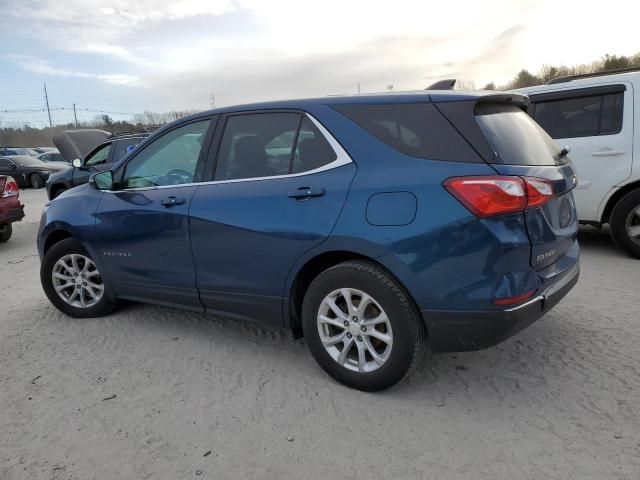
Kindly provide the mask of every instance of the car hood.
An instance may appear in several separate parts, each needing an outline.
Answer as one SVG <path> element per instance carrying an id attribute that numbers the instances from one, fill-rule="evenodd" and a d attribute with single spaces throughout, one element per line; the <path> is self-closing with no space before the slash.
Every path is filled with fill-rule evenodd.
<path id="1" fill-rule="evenodd" d="M 110 136 L 110 133 L 99 129 L 80 129 L 78 130 L 67 130 L 59 134 L 53 136 L 53 142 L 65 159 L 70 162 L 77 158 L 81 159 L 96 145 Z"/>

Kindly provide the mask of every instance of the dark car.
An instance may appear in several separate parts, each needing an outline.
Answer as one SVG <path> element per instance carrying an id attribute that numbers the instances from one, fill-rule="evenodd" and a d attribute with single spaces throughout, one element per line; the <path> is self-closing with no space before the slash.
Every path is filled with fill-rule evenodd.
<path id="1" fill-rule="evenodd" d="M 10 157 L 0 157 L 0 175 L 7 175 L 11 176 L 15 179 L 19 186 L 30 186 L 34 188 L 42 188 L 51 174 L 69 169 L 70 167 L 64 164 L 56 164 L 43 162 L 35 158 L 28 156 L 12 156 Z"/>
<path id="2" fill-rule="evenodd" d="M 12 223 L 19 221 L 24 217 L 23 205 L 19 201 L 19 188 L 17 182 L 10 176 L 0 175 L 0 243 L 8 241 L 12 235 Z"/>
<path id="3" fill-rule="evenodd" d="M 89 184 L 66 193 L 45 207 L 38 236 L 42 284 L 48 298 L 61 311 L 76 318 L 108 315 L 122 298 L 224 315 L 290 329 L 302 336 L 321 367 L 340 382 L 362 390 L 380 390 L 399 382 L 416 362 L 428 338 L 433 351 L 448 352 L 487 348 L 513 335 L 549 311 L 578 282 L 579 251 L 574 200 L 575 172 L 570 162 L 548 135 L 525 112 L 528 97 L 511 93 L 425 91 L 412 94 L 347 96 L 255 104 L 203 112 L 176 121 L 155 133 L 112 169 L 92 175 Z"/>
<path id="4" fill-rule="evenodd" d="M 73 136 L 68 135 L 62 139 L 54 137 L 54 141 L 59 147 L 62 154 L 67 153 L 64 159 L 72 162 L 74 167 L 51 176 L 47 183 L 47 192 L 49 199 L 55 198 L 64 191 L 87 182 L 91 174 L 109 169 L 129 152 L 140 142 L 150 134 L 145 133 L 110 135 L 106 132 L 107 136 L 105 140 L 95 145 L 83 156 L 82 160 L 78 160 L 77 153 L 83 153 L 83 145 L 91 142 L 81 135 L 84 131 L 79 131 Z"/>

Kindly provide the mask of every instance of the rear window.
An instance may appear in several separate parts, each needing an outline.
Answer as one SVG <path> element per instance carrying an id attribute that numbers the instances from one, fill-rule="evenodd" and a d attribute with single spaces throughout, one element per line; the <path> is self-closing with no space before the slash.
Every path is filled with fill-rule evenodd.
<path id="1" fill-rule="evenodd" d="M 425 159 L 449 161 L 474 162 L 482 162 L 477 154 L 461 136 L 432 104 L 428 103 L 400 104 L 388 104 L 360 104 L 336 105 L 332 107 L 392 148 L 406 155 Z"/>
<path id="2" fill-rule="evenodd" d="M 523 111 L 515 105 L 491 104 L 478 104 L 475 109 L 476 120 L 487 138 L 504 164 L 517 165 L 555 165 L 558 161 L 559 148 L 544 130 Z"/>

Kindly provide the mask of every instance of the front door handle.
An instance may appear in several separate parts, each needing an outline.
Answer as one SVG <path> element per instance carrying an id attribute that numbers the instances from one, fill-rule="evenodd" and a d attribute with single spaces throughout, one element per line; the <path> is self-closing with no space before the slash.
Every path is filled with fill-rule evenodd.
<path id="1" fill-rule="evenodd" d="M 161 200 L 161 205 L 165 206 L 166 208 L 170 208 L 174 206 L 181 205 L 185 204 L 185 198 L 181 197 L 180 198 L 173 196 L 168 197 L 168 198 Z"/>
<path id="2" fill-rule="evenodd" d="M 618 156 L 627 153 L 623 150 L 602 149 L 604 150 L 602 150 L 594 152 L 592 152 L 592 156 L 596 157 L 611 156 Z"/>
<path id="3" fill-rule="evenodd" d="M 297 200 L 305 200 L 312 197 L 318 197 L 322 196 L 326 193 L 325 189 L 316 187 L 302 187 L 296 190 L 289 192 L 288 196 Z"/>

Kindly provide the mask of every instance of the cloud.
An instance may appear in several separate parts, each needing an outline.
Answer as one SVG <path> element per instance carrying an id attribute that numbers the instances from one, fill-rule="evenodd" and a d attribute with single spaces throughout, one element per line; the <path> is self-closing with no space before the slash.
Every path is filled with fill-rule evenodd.
<path id="1" fill-rule="evenodd" d="M 50 61 L 30 56 L 18 55 L 12 54 L 5 57 L 17 64 L 21 69 L 35 74 L 62 77 L 72 77 L 88 79 L 94 79 L 113 84 L 131 86 L 141 86 L 141 80 L 135 76 L 124 74 L 100 74 L 68 69 L 54 66 Z"/>

